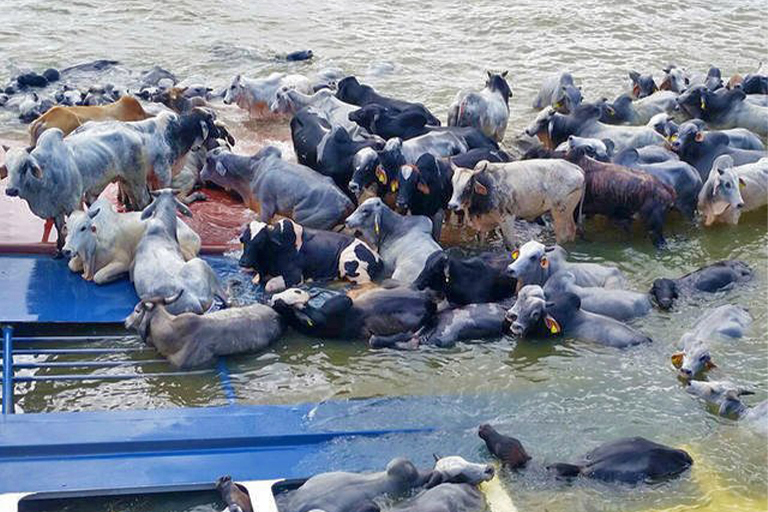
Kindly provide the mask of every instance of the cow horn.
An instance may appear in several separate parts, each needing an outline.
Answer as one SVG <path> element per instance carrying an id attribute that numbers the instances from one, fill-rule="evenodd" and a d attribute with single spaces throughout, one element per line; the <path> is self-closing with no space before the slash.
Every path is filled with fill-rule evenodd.
<path id="1" fill-rule="evenodd" d="M 182 287 L 176 294 L 163 298 L 163 302 L 166 306 L 178 300 L 185 290 Z"/>

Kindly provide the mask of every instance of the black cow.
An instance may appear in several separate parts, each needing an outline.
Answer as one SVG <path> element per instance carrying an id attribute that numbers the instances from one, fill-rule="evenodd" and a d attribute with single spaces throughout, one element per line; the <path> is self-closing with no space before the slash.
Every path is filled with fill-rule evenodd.
<path id="1" fill-rule="evenodd" d="M 396 137 L 406 140 L 426 133 L 430 130 L 426 126 L 429 119 L 422 109 L 416 108 L 409 108 L 405 110 L 393 112 L 379 104 L 371 103 L 357 110 L 349 113 L 348 118 L 369 132 L 385 139 Z"/>
<path id="2" fill-rule="evenodd" d="M 676 279 L 660 278 L 653 282 L 650 293 L 661 309 L 667 310 L 671 308 L 675 299 L 679 298 L 680 294 L 698 291 L 712 293 L 732 288 L 734 284 L 751 280 L 753 273 L 752 269 L 744 262 L 737 260 L 724 260 L 699 269 Z"/>
<path id="3" fill-rule="evenodd" d="M 510 254 L 485 253 L 475 257 L 460 258 L 440 250 L 429 257 L 422 271 L 414 282 L 416 289 L 430 289 L 444 296 L 452 304 L 463 305 L 479 303 L 496 302 L 509 298 L 515 294 L 517 283 L 516 279 L 509 276 L 506 271 L 507 266 L 513 262 Z"/>
<path id="4" fill-rule="evenodd" d="M 383 269 L 383 264 L 378 254 L 363 242 L 351 236 L 339 233 L 305 228 L 287 219 L 283 219 L 273 227 L 258 221 L 251 222 L 245 229 L 240 239 L 243 245 L 243 253 L 239 262 L 240 266 L 255 272 L 254 283 L 265 279 L 265 289 L 269 294 L 301 283 L 306 279 L 346 279 L 357 284 L 367 283 L 379 276 Z"/>
<path id="5" fill-rule="evenodd" d="M 375 91 L 371 86 L 360 84 L 355 76 L 350 76 L 344 78 L 338 83 L 336 97 L 342 101 L 362 107 L 373 103 L 378 104 L 386 108 L 392 112 L 401 112 L 410 109 L 416 109 L 422 111 L 427 118 L 427 124 L 436 126 L 440 126 L 440 122 L 423 104 L 399 100 L 383 96 Z"/>

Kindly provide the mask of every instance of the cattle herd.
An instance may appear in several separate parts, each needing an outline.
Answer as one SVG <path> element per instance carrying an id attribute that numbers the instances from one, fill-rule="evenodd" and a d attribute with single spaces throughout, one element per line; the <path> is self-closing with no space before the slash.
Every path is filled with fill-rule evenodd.
<path id="1" fill-rule="evenodd" d="M 489 73 L 482 91 L 460 91 L 448 109 L 447 127 L 422 104 L 389 97 L 332 68 L 311 77 L 278 73 L 254 79 L 238 75 L 220 93 L 203 86 L 178 87 L 174 75 L 156 67 L 132 93 L 109 86 L 82 91 L 63 85 L 51 101 L 34 90 L 58 81 L 68 71 L 21 74 L 0 98 L 0 105 L 15 109 L 30 124 L 30 147 L 8 150 L 1 173 L 7 174 L 6 195 L 25 200 L 34 214 L 56 225 L 58 254 L 69 257 L 69 268 L 100 285 L 128 273 L 141 300 L 124 324 L 180 368 L 209 364 L 218 356 L 263 350 L 290 328 L 315 338 L 364 339 L 372 348 L 413 349 L 426 345 L 449 347 L 462 340 L 566 336 L 619 349 L 652 341 L 626 322 L 656 309 L 669 310 L 679 301 L 739 287 L 754 279 L 753 268 L 738 260 L 718 261 L 682 277 L 657 276 L 649 292 L 629 290 L 623 272 L 612 266 L 570 261 L 564 245 L 584 235 L 584 216 L 605 216 L 625 231 L 639 218 L 658 250 L 665 250 L 664 226 L 668 215 L 681 215 L 690 222 L 738 224 L 741 214 L 768 205 L 768 77 L 759 71 L 724 82 L 717 67 L 702 75 L 669 65 L 659 85 L 652 76 L 631 72 L 631 90 L 613 100 L 586 101 L 571 74 L 563 72 L 546 80 L 536 98 L 531 122 L 509 147 L 504 145 L 512 93 L 505 73 Z M 493 478 L 494 468 L 447 456 L 430 471 L 419 471 L 409 461 L 395 458 L 381 474 L 328 473 L 316 476 L 282 498 L 282 510 L 344 512 L 380 510 L 373 498 L 423 490 L 393 510 L 483 510 L 477 484 Z M 267 303 L 234 308 L 213 269 L 199 256 L 201 238 L 176 215 L 192 215 L 187 205 L 206 196 L 197 188 L 204 183 L 235 192 L 257 216 L 242 229 L 240 266 L 268 295 Z M 709 343 L 717 336 L 741 337 L 749 327 L 752 316 L 736 304 L 703 311 L 671 358 L 689 392 L 716 406 L 720 414 L 768 432 L 768 401 L 750 408 L 740 397 L 750 392 L 725 381 L 694 380 L 714 365 Z M 577 464 L 555 464 L 548 468 L 561 477 L 583 476 L 621 482 L 653 481 L 678 475 L 693 463 L 687 453 L 639 438 L 608 441 Z M 268 146 L 249 156 L 233 152 L 234 140 L 215 112 L 220 100 L 279 123 L 289 121 L 296 162 L 286 159 L 278 147 Z M 441 233 L 444 222 L 475 231 L 480 239 L 497 230 L 508 250 L 461 257 L 442 249 Z M 530 458 L 518 441 L 483 425 L 479 433 L 491 453 L 510 468 L 524 467 Z M 251 505 L 229 478 L 217 483 L 231 510 L 251 510 Z M 553 233 L 557 246 L 521 238 L 520 228 L 530 222 Z M 342 279 L 353 284 L 347 291 L 312 292 L 303 283 Z M 125 214 L 99 194 L 116 181 Z M 114 65 L 97 60 L 92 69 Z"/>

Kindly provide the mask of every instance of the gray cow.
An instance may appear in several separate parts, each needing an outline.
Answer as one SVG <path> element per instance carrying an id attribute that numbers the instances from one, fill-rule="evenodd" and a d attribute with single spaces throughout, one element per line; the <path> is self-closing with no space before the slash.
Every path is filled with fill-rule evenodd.
<path id="1" fill-rule="evenodd" d="M 683 351 L 673 354 L 672 359 L 673 365 L 679 368 L 681 376 L 689 379 L 706 369 L 710 369 L 715 366 L 712 361 L 709 345 L 709 341 L 717 335 L 721 335 L 732 339 L 741 338 L 752 321 L 751 315 L 743 308 L 733 305 L 724 305 L 707 312 L 697 319 L 692 330 L 685 333 L 681 338 L 680 343 Z"/>
<path id="2" fill-rule="evenodd" d="M 140 301 L 132 312 L 125 320 L 125 327 L 137 331 L 143 341 L 152 345 L 177 368 L 189 368 L 211 363 L 215 357 L 263 350 L 280 337 L 284 329 L 280 315 L 268 306 L 260 304 L 222 310 L 202 315 L 187 312 L 176 315 L 170 313 L 166 307 L 178 301 L 184 292 L 183 288 L 171 297 L 158 297 Z"/>
<path id="3" fill-rule="evenodd" d="M 754 394 L 753 392 L 727 381 L 689 381 L 686 388 L 688 393 L 703 399 L 707 402 L 718 407 L 718 415 L 740 420 L 764 435 L 768 435 L 768 400 L 764 400 L 753 407 L 749 407 L 741 401 L 741 396 Z"/>
<path id="4" fill-rule="evenodd" d="M 206 165 L 201 174 L 201 179 L 212 182 L 225 188 L 235 190 L 249 208 L 259 213 L 259 220 L 268 224 L 275 214 L 285 215 L 305 227 L 316 229 L 330 229 L 341 223 L 353 208 L 351 200 L 341 192 L 331 179 L 305 166 L 283 160 L 279 148 L 269 146 L 249 157 L 234 154 L 221 148 L 216 148 L 208 153 Z"/>
<path id="5" fill-rule="evenodd" d="M 552 275 L 547 281 L 544 287 L 545 294 L 550 297 L 566 291 L 576 294 L 581 300 L 581 308 L 586 311 L 610 317 L 617 320 L 626 321 L 637 317 L 646 315 L 651 309 L 652 305 L 649 294 L 619 289 L 611 289 L 600 287 L 583 287 L 576 284 L 576 277 L 572 272 L 564 270 Z"/>
<path id="6" fill-rule="evenodd" d="M 507 273 L 518 280 L 518 289 L 525 285 L 536 285 L 543 286 L 551 276 L 561 271 L 570 271 L 575 278 L 574 285 L 585 287 L 624 288 L 627 280 L 620 270 L 614 267 L 591 263 L 574 263 L 566 261 L 567 253 L 562 247 L 557 245 L 547 247 L 534 240 L 528 242 L 513 252 L 513 261 L 507 268 Z"/>
<path id="7" fill-rule="evenodd" d="M 579 105 L 582 100 L 582 96 L 580 88 L 576 87 L 572 75 L 566 72 L 562 72 L 545 79 L 538 94 L 533 103 L 533 108 L 539 110 L 551 106 L 556 110 L 565 113 L 569 113 Z"/>
<path id="8" fill-rule="evenodd" d="M 346 226 L 351 229 L 361 231 L 363 236 L 379 253 L 384 263 L 385 274 L 391 273 L 391 278 L 406 283 L 412 283 L 422 271 L 430 255 L 443 249 L 432 237 L 432 222 L 425 216 L 401 216 L 385 205 L 380 198 L 374 197 L 363 202 L 346 220 Z"/>
<path id="9" fill-rule="evenodd" d="M 184 291 L 181 297 L 168 306 L 168 311 L 174 315 L 189 311 L 200 315 L 211 307 L 215 295 L 227 302 L 227 297 L 215 273 L 205 261 L 197 257 L 185 262 L 177 236 L 177 209 L 185 215 L 191 216 L 189 209 L 175 198 L 172 189 L 164 189 L 154 193 L 155 199 L 151 205 L 142 212 L 142 219 L 149 219 L 146 229 L 137 247 L 131 273 L 137 294 L 142 300 L 157 297 L 171 297 L 180 291 Z"/>
<path id="10" fill-rule="evenodd" d="M 498 142 L 503 139 L 509 119 L 509 108 L 508 103 L 512 93 L 506 80 L 507 70 L 500 74 L 494 74 L 489 71 L 484 89 L 479 92 L 469 91 L 462 91 L 458 93 L 449 110 L 448 119 L 448 126 L 472 126 L 483 132 L 486 136 Z"/>
<path id="11" fill-rule="evenodd" d="M 61 130 L 48 130 L 38 143 L 32 154 L 23 149 L 14 149 L 7 152 L 6 165 L 9 177 L 5 193 L 11 197 L 19 197 L 27 201 L 30 209 L 35 215 L 46 220 L 53 219 L 57 230 L 57 250 L 61 251 L 65 243 L 65 233 L 64 228 L 66 216 L 81 207 L 82 193 L 82 180 L 80 174 L 68 166 L 52 165 L 43 173 L 41 162 L 50 161 L 49 143 L 53 137 L 61 136 Z"/>
<path id="12" fill-rule="evenodd" d="M 484 496 L 474 485 L 463 484 L 442 484 L 427 490 L 418 495 L 406 503 L 393 508 L 391 512 L 481 512 L 487 509 Z"/>

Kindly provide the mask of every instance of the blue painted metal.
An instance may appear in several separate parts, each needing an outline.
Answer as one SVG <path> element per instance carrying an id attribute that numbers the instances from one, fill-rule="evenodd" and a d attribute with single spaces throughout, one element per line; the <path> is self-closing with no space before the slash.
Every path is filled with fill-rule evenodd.
<path id="1" fill-rule="evenodd" d="M 13 397 L 14 391 L 14 377 L 12 339 L 13 327 L 7 325 L 3 327 L 3 365 L 2 406 L 3 414 L 13 414 L 14 410 L 14 401 Z"/>
<path id="2" fill-rule="evenodd" d="M 230 405 L 234 404 L 236 400 L 236 394 L 232 385 L 230 375 L 225 358 L 220 357 L 217 366 L 219 378 L 226 397 Z"/>
<path id="3" fill-rule="evenodd" d="M 315 404 L 287 406 L 227 406 L 218 408 L 31 414 L 0 417 L 0 492 L 70 492 L 100 490 L 112 492 L 176 485 L 208 485 L 221 475 L 231 474 L 238 480 L 254 480 L 306 476 L 302 463 L 332 452 L 341 440 L 370 438 L 383 452 L 392 435 L 403 436 L 426 433 L 431 429 L 355 429 L 335 431 L 316 426 L 311 419 Z M 365 455 L 361 455 L 359 466 L 366 466 Z"/>
<path id="4" fill-rule="evenodd" d="M 104 285 L 97 285 L 84 279 L 79 275 L 68 270 L 66 259 L 55 259 L 47 255 L 0 255 L 0 322 L 13 323 L 30 322 L 53 323 L 121 323 L 132 310 L 138 299 L 131 282 L 126 278 Z M 220 277 L 238 273 L 236 260 L 219 256 L 204 256 Z"/>

